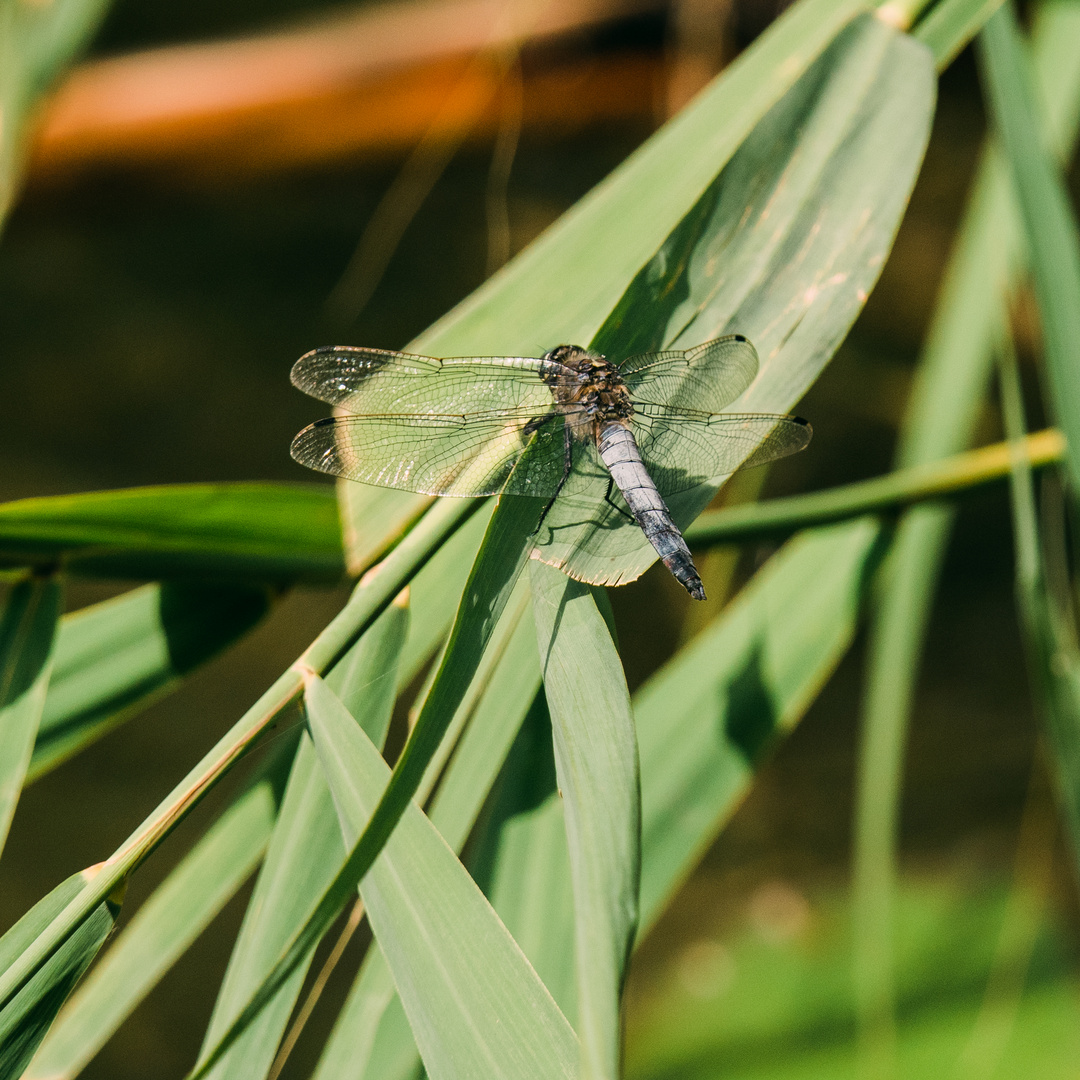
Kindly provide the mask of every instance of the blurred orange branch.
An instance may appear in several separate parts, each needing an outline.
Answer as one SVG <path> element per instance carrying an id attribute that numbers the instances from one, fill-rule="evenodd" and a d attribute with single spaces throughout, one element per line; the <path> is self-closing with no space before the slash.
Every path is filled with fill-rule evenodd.
<path id="1" fill-rule="evenodd" d="M 361 11 L 305 28 L 244 39 L 159 49 L 89 63 L 74 70 L 45 107 L 31 153 L 30 180 L 55 180 L 101 165 L 157 166 L 210 177 L 241 175 L 352 156 L 400 154 L 442 123 L 453 133 L 466 126 L 487 137 L 497 131 L 504 67 L 497 58 L 507 49 L 549 41 L 588 27 L 660 7 L 660 0 L 416 0 Z M 524 77 L 522 120 L 526 128 L 571 128 L 598 121 L 652 114 L 660 68 L 659 57 L 624 53 L 578 61 L 551 61 Z M 490 54 L 491 64 L 476 61 Z"/>

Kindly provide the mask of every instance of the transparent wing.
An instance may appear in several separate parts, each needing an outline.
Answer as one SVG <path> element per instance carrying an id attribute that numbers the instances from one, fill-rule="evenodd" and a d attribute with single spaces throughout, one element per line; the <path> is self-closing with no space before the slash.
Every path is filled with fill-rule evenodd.
<path id="1" fill-rule="evenodd" d="M 743 335 L 732 335 L 704 343 L 690 350 L 647 353 L 628 358 L 619 368 L 634 401 L 696 412 L 717 413 L 737 398 L 752 382 L 758 370 L 758 357 L 752 344 Z"/>
<path id="2" fill-rule="evenodd" d="M 744 467 L 753 467 L 802 450 L 808 445 L 813 431 L 807 422 L 797 417 L 765 414 L 688 414 L 653 406 L 642 406 L 635 415 L 633 429 L 646 466 L 662 494 L 671 494 L 691 488 Z"/>
<path id="3" fill-rule="evenodd" d="M 533 408 L 533 415 L 543 415 L 551 406 L 552 394 L 540 376 L 544 361 L 535 358 L 513 357 L 470 357 L 438 359 L 367 348 L 336 346 L 317 349 L 304 355 L 292 366 L 291 382 L 304 393 L 351 412 L 364 415 L 474 415 Z"/>
<path id="4" fill-rule="evenodd" d="M 514 415 L 504 412 L 497 417 L 413 416 L 340 416 L 319 421 L 300 432 L 291 445 L 293 459 L 312 469 L 364 483 L 425 494 L 451 496 L 479 496 L 507 492 L 548 498 L 555 494 L 565 469 L 564 424 L 562 417 L 552 417 L 537 428 L 529 422 L 538 419 L 530 409 Z"/>

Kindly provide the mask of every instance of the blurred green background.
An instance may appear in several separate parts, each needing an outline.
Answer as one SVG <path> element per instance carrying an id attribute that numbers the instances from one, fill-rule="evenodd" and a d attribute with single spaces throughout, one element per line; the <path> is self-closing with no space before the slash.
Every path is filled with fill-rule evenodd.
<path id="1" fill-rule="evenodd" d="M 314 345 L 340 342 L 399 348 L 477 286 L 486 275 L 492 140 L 466 139 L 408 226 L 369 302 L 349 326 L 333 323 L 325 307 L 380 199 L 403 167 L 400 155 L 356 155 L 320 165 L 230 176 L 226 162 L 211 178 L 109 162 L 66 179 L 31 177 L 0 244 L 0 499 L 179 481 L 262 479 L 313 481 L 287 454 L 292 434 L 325 411 L 287 382 L 292 360 Z M 963 500 L 931 629 L 908 755 L 902 816 L 901 1016 L 905 1061 L 966 1046 L 956 1075 L 987 1075 L 983 1063 L 1001 1050 L 1003 1075 L 1052 1076 L 1079 1032 L 1073 988 L 1078 924 L 1073 873 L 1056 832 L 1016 624 L 1007 490 L 1002 486 Z M 759 777 L 750 796 L 635 959 L 628 994 L 628 1073 L 636 1077 L 844 1075 L 851 1040 L 845 912 L 856 730 L 862 671 L 860 643 Z M 342 601 L 344 589 L 292 594 L 246 641 L 196 674 L 180 691 L 35 784 L 22 797 L 0 874 L 0 926 L 5 928 L 61 878 L 110 853 L 218 735 L 308 642 Z M 920 346 L 986 126 L 975 67 L 967 52 L 944 75 L 929 154 L 884 276 L 847 341 L 798 410 L 816 429 L 811 450 L 770 470 L 765 495 L 812 490 L 886 472 Z M 635 117 L 523 131 L 505 195 L 511 250 L 520 249 L 615 166 L 664 119 L 661 94 L 654 108 Z M 205 986 L 220 979 L 248 895 L 236 898 L 84 1074 L 95 1079 L 180 1075 L 197 1050 L 213 1001 Z M 163 5 L 120 0 L 91 48 L 93 56 L 258 30 L 317 9 L 301 2 Z M 688 631 L 689 601 L 662 567 L 611 595 L 631 690 L 660 665 Z M 568 65 L 631 52 L 674 72 L 681 44 L 671 9 L 655 8 L 553 46 Z M 133 883 L 125 912 L 135 911 L 242 779 L 243 769 L 203 804 Z M 775 4 L 746 1 L 725 7 L 727 53 L 747 43 L 778 11 Z M 284 1075 L 306 1076 L 333 1007 L 317 1014 Z M 1023 1029 L 1034 1050 L 996 1048 L 1011 1003 L 1031 1016 Z M 85 582 L 69 590 L 70 609 L 121 590 Z M 761 544 L 739 555 L 744 577 L 772 550 Z M 346 990 L 355 955 L 330 985 L 330 1005 Z M 1020 857 L 1027 906 L 1008 893 Z M 981 435 L 1000 438 L 996 409 L 987 407 Z M 997 983 L 982 998 L 1004 924 Z M 1037 1047 L 1053 1046 L 1053 1059 L 1038 1065 Z"/>

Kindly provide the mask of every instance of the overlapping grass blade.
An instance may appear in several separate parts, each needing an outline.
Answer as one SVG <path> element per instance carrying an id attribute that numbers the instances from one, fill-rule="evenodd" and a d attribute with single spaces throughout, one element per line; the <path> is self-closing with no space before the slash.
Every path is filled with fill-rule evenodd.
<path id="1" fill-rule="evenodd" d="M 258 865 L 271 835 L 283 785 L 280 777 L 265 775 L 253 784 L 226 810 L 138 912 L 66 1004 L 25 1073 L 26 1080 L 59 1080 L 76 1077 Z"/>
<path id="2" fill-rule="evenodd" d="M 212 1048 L 275 961 L 282 948 L 331 881 L 345 854 L 332 799 L 309 736 L 302 735 L 277 821 L 203 1044 Z M 335 670 L 337 685 L 356 708 L 355 719 L 381 747 L 388 729 L 396 693 L 397 663 L 407 630 L 408 615 L 403 596 L 398 598 L 350 651 Z M 298 964 L 262 1012 L 208 1074 L 220 1080 L 260 1080 L 268 1074 L 309 965 L 314 945 L 303 963 Z"/>
<path id="3" fill-rule="evenodd" d="M 653 923 L 745 793 L 762 756 L 798 722 L 849 647 L 882 549 L 880 524 L 871 518 L 808 533 L 791 541 L 760 570 L 727 610 L 635 694 L 642 781 L 642 849 L 641 924 L 643 932 Z"/>
<path id="4" fill-rule="evenodd" d="M 360 887 L 373 929 L 392 969 L 427 1070 L 434 1080 L 458 1076 L 570 1078 L 574 1073 L 578 1046 L 572 1030 L 467 872 L 423 813 L 410 803 L 383 854 Z M 377 751 L 320 679 L 309 678 L 305 698 L 309 721 L 349 844 L 362 831 L 389 779 L 389 770 Z"/>
<path id="5" fill-rule="evenodd" d="M 212 585 L 179 582 L 145 586 L 61 618 L 47 693 L 27 778 L 35 780 L 175 688 L 186 675 L 221 651 L 258 623 L 270 608 L 271 595 L 267 588 L 223 583 Z"/>
<path id="6" fill-rule="evenodd" d="M 0 566 L 51 565 L 61 560 L 70 572 L 131 580 L 157 580 L 176 576 L 237 581 L 334 583 L 344 576 L 340 527 L 331 490 L 326 486 L 259 483 L 224 483 L 150 487 L 22 500 L 0 504 Z M 384 550 L 389 538 L 382 536 L 373 541 Z"/>
<path id="7" fill-rule="evenodd" d="M 4 846 L 30 760 L 44 704 L 51 666 L 51 659 L 62 600 L 61 583 L 55 576 L 23 580 L 11 589 L 0 617 L 0 851 Z"/>
<path id="8" fill-rule="evenodd" d="M 628 690 L 612 637 L 589 588 L 536 561 L 530 568 L 534 610 L 545 690 L 554 736 L 556 775 L 563 800 L 575 905 L 574 935 L 578 1005 L 577 1028 L 581 1041 L 581 1077 L 614 1080 L 620 1075 L 620 997 L 628 956 L 637 929 L 641 814 L 636 738 Z"/>
<path id="9" fill-rule="evenodd" d="M 302 687 L 303 671 L 327 671 L 376 619 L 440 547 L 481 506 L 477 500 L 445 500 L 431 510 L 357 588 L 347 604 L 299 658 L 232 727 L 109 860 L 99 865 L 85 886 L 5 970 L 0 971 L 0 1007 L 6 1008 L 63 945 L 203 796 L 259 738 L 297 697 Z M 340 909 L 342 886 L 339 882 L 332 901 L 319 910 L 325 913 Z M 306 942 L 298 942 L 293 959 L 297 962 L 306 952 Z"/>
<path id="10" fill-rule="evenodd" d="M 0 1080 L 16 1080 L 23 1072 L 59 1009 L 110 933 L 119 914 L 120 900 L 109 898 L 98 904 L 89 915 L 6 1004 L 0 1014 Z M 15 924 L 0 940 L 0 972 L 7 970 L 34 942 L 59 914 L 85 890 L 87 881 L 100 873 L 100 866 L 72 876 L 56 887 Z"/>
<path id="11" fill-rule="evenodd" d="M 881 931 L 890 921 L 900 763 L 929 612 L 952 520 L 949 508 L 928 506 L 906 511 L 898 525 L 870 639 L 856 825 L 855 889 L 855 948 L 862 1024 L 870 1054 L 888 1055 L 891 985 L 888 935 Z M 1004 172 L 993 155 L 983 156 L 920 363 L 897 456 L 900 465 L 916 465 L 956 453 L 970 444 L 989 373 L 993 348 L 1003 325 L 1002 290 L 1018 268 L 1019 231 Z M 1032 44 L 1049 139 L 1062 155 L 1075 141 L 1080 90 L 1080 56 L 1074 46 L 1080 27 L 1080 5 L 1054 2 L 1038 10 Z"/>
<path id="12" fill-rule="evenodd" d="M 489 649 L 501 655 L 470 717 L 430 806 L 429 818 L 453 850 L 460 853 L 541 681 L 531 612 L 522 607 L 504 645 L 499 640 L 505 630 L 502 622 Z M 383 1080 L 411 1076 L 419 1064 L 415 1044 L 383 956 L 376 941 L 364 963 L 320 1059 L 314 1080 L 344 1080 L 362 1077 Z M 512 611 L 508 610 L 503 622 L 511 622 Z"/>

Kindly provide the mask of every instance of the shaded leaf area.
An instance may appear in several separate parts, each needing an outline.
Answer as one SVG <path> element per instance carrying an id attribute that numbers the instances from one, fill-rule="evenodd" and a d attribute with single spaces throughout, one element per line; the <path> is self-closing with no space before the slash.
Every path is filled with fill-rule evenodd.
<path id="1" fill-rule="evenodd" d="M 576 1025 L 581 1041 L 581 1077 L 619 1077 L 621 1041 L 620 1000 L 629 952 L 637 929 L 641 847 L 641 800 L 634 719 L 623 671 L 610 631 L 589 588 L 538 562 L 531 567 L 533 603 L 545 692 L 553 730 L 557 781 L 562 796 L 574 899 L 574 940 L 578 1009 Z"/>
<path id="2" fill-rule="evenodd" d="M 48 690 L 27 776 L 32 780 L 55 767 L 178 686 L 184 676 L 234 642 L 259 622 L 271 608 L 271 598 L 266 589 L 244 586 L 175 583 L 146 586 L 61 618 Z"/>
<path id="3" fill-rule="evenodd" d="M 0 851 L 4 846 L 18 799 L 22 789 L 38 729 L 50 674 L 51 656 L 62 603 L 62 588 L 58 578 L 34 578 L 19 583 L 9 592 L 0 620 Z"/>
<path id="4" fill-rule="evenodd" d="M 4 3 L 0 8 L 0 114 L 5 119 L 0 131 L 0 225 L 8 213 L 17 189 L 26 139 L 36 105 L 56 78 L 88 40 L 109 7 L 107 0 L 57 0 L 48 4 Z"/>
<path id="5" fill-rule="evenodd" d="M 339 522 L 331 489 L 325 487 L 262 483 L 230 483 L 163 486 L 21 500 L 0 505 L 0 566 L 51 566 L 60 561 L 72 573 L 129 580 L 154 580 L 179 577 L 267 583 L 335 583 L 344 575 Z"/>
<path id="6" fill-rule="evenodd" d="M 92 961 L 112 929 L 119 914 L 119 904 L 107 899 L 98 906 L 47 960 L 0 1012 L 0 1079 L 13 1080 L 21 1075 L 68 995 Z M 0 971 L 4 971 L 84 888 L 92 870 L 73 875 L 55 888 L 15 924 L 0 940 Z"/>
<path id="7" fill-rule="evenodd" d="M 754 769 L 770 748 L 798 722 L 849 647 L 883 547 L 881 526 L 870 518 L 816 531 L 791 540 L 757 575 L 725 612 L 644 685 L 635 696 L 642 779 L 642 847 L 641 926 L 645 932 L 706 849 L 752 782 Z"/>
<path id="8" fill-rule="evenodd" d="M 757 126 L 648 264 L 639 272 L 593 340 L 592 347 L 615 358 L 662 347 L 684 348 L 727 333 L 744 333 L 758 349 L 759 376 L 730 408 L 738 412 L 785 413 L 803 395 L 842 341 L 874 285 L 890 249 L 925 150 L 934 104 L 934 72 L 929 51 L 867 14 L 853 21 Z M 571 480 L 545 520 L 534 556 L 588 582 L 616 584 L 636 578 L 657 558 L 636 525 L 604 500 L 608 476 L 599 469 Z M 685 528 L 711 499 L 722 477 L 716 483 L 666 497 L 677 524 Z"/>
<path id="9" fill-rule="evenodd" d="M 732 931 L 688 942 L 659 979 L 653 994 L 630 1004 L 626 1076 L 632 1080 L 710 1080 L 719 1076 L 750 1080 L 848 1080 L 859 1075 L 847 944 L 853 918 L 844 898 L 826 893 L 815 895 L 773 882 L 746 898 L 732 914 Z M 945 880 L 936 883 L 902 882 L 897 903 L 897 962 L 899 1017 L 899 1076 L 969 1080 L 994 1076 L 1065 1078 L 1072 1075 L 1079 1046 L 1074 989 L 1068 974 L 1075 947 L 1045 909 L 1045 901 L 1029 883 L 1014 893 L 997 884 Z"/>

